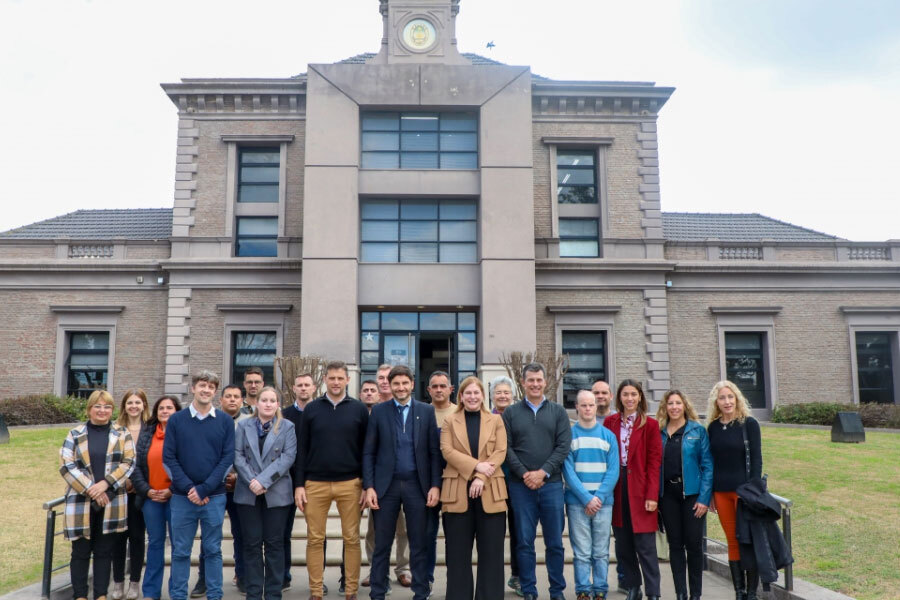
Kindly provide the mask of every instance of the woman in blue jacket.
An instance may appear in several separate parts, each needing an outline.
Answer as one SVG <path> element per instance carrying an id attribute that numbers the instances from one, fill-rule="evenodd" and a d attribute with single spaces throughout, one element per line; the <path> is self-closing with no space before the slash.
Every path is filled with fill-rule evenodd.
<path id="1" fill-rule="evenodd" d="M 702 544 L 705 516 L 709 506 L 712 493 L 713 464 L 707 431 L 698 421 L 698 416 L 688 397 L 676 389 L 665 393 L 657 414 L 662 436 L 663 452 L 660 492 L 660 510 L 667 535 L 670 552 L 670 563 L 677 600 L 688 600 L 688 587 L 685 580 L 685 566 L 687 566 L 691 600 L 699 599 L 701 595 L 702 577 Z"/>

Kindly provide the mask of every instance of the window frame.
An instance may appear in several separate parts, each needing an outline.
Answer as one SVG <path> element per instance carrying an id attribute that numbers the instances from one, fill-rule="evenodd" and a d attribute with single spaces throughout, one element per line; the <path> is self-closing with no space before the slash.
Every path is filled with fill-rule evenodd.
<path id="1" fill-rule="evenodd" d="M 549 191 L 551 218 L 551 234 L 547 249 L 547 258 L 556 258 L 576 259 L 580 257 L 561 257 L 559 247 L 559 218 L 592 218 L 598 220 L 598 258 L 605 257 L 604 241 L 611 238 L 610 226 L 608 180 L 607 166 L 609 149 L 615 140 L 611 137 L 567 136 L 544 136 L 541 142 L 548 147 L 549 169 Z M 594 154 L 595 187 L 596 202 L 580 204 L 576 203 L 560 203 L 558 193 L 558 155 L 559 151 L 590 151 Z"/>
<path id="2" fill-rule="evenodd" d="M 280 177 L 274 182 L 267 181 L 265 182 L 243 181 L 243 173 L 245 167 L 275 167 L 280 171 L 282 159 L 280 146 L 249 145 L 245 144 L 237 147 L 238 160 L 237 169 L 237 187 L 236 202 L 240 204 L 260 204 L 269 205 L 277 203 L 280 187 Z M 251 187 L 270 188 L 274 187 L 276 191 L 274 200 L 268 201 L 262 201 L 242 200 L 242 188 L 246 186 Z M 278 155 L 278 163 L 273 165 L 269 163 L 245 163 L 244 158 L 245 154 L 257 154 L 263 151 L 273 153 Z"/>
<path id="3" fill-rule="evenodd" d="M 254 329 L 250 330 L 235 328 L 230 331 L 230 349 L 229 368 L 228 370 L 232 384 L 241 385 L 241 383 L 236 381 L 235 377 L 237 370 L 236 360 L 238 353 L 238 349 L 236 345 L 237 336 L 242 335 L 247 335 L 262 334 L 266 335 L 271 334 L 275 336 L 275 346 L 272 352 L 273 361 L 272 368 L 272 381 L 265 381 L 265 385 L 274 385 L 276 376 L 274 364 L 274 360 L 278 355 L 278 332 L 274 329 Z M 240 350 L 245 353 L 268 354 L 269 350 L 261 351 L 251 349 L 247 350 Z M 265 370 L 266 367 L 260 367 Z"/>
<path id="4" fill-rule="evenodd" d="M 603 343 L 601 351 L 594 351 L 580 352 L 577 354 L 592 355 L 598 355 L 602 357 L 602 380 L 609 382 L 609 368 L 608 333 L 609 329 L 604 327 L 595 327 L 587 328 L 581 327 L 576 329 L 568 328 L 562 328 L 559 332 L 559 354 L 567 354 L 564 342 L 566 334 L 583 334 L 587 333 L 600 335 Z M 560 387 L 560 392 L 561 402 L 566 410 L 574 410 L 576 405 L 566 406 L 565 387 L 565 376 Z M 574 369 L 570 366 L 566 373 L 581 372 L 591 373 L 596 371 L 587 369 Z M 598 379 L 592 378 L 591 384 Z"/>
<path id="5" fill-rule="evenodd" d="M 860 334 L 882 334 L 888 337 L 888 352 L 891 362 L 891 401 L 877 404 L 897 404 L 900 394 L 898 388 L 898 374 L 898 358 L 900 358 L 900 333 L 889 329 L 865 328 L 856 328 L 853 332 L 851 342 L 853 352 L 854 388 L 855 403 L 862 404 L 862 391 L 860 385 L 859 343 L 856 337 Z"/>
<path id="6" fill-rule="evenodd" d="M 278 232 L 279 222 L 277 217 L 269 216 L 240 216 L 235 218 L 234 256 L 241 258 L 278 258 Z M 254 220 L 272 219 L 276 219 L 276 223 L 275 234 L 247 234 L 241 235 L 240 230 L 240 223 L 243 219 L 247 221 Z M 271 255 L 244 255 L 240 254 L 241 240 L 249 241 L 250 240 L 270 240 L 274 241 L 275 254 Z"/>
<path id="7" fill-rule="evenodd" d="M 360 110 L 360 124 L 360 170 L 432 170 L 455 171 L 470 171 L 479 169 L 480 151 L 480 123 L 478 110 L 441 111 L 367 110 Z M 403 149 L 404 133 L 435 133 L 438 146 L 433 150 Z M 475 150 L 442 150 L 442 135 L 446 133 L 473 134 L 475 139 Z M 365 133 L 381 134 L 388 133 L 397 133 L 397 150 L 365 150 Z M 403 130 L 403 116 L 416 115 L 437 115 L 437 128 L 433 130 Z M 472 115 L 475 128 L 462 130 L 442 128 L 443 116 L 450 115 Z M 366 128 L 364 117 L 375 114 L 388 115 L 397 114 L 397 128 Z M 437 166 L 433 167 L 412 166 L 406 167 L 403 163 L 404 154 L 436 155 Z M 475 166 L 463 168 L 441 166 L 445 155 L 470 155 L 475 154 Z M 366 154 L 397 155 L 397 167 L 380 166 L 370 167 L 364 166 Z"/>
<path id="8" fill-rule="evenodd" d="M 359 206 L 359 259 L 362 264 L 477 264 L 479 260 L 479 209 L 478 200 L 473 198 L 447 197 L 438 198 L 370 197 L 360 197 Z M 403 240 L 403 223 L 431 223 L 436 223 L 436 240 L 418 241 Z M 441 240 L 441 227 L 442 223 L 471 223 L 474 228 L 474 237 L 472 241 Z M 396 240 L 365 240 L 363 230 L 365 223 L 397 223 L 397 231 Z M 404 244 L 430 244 L 436 246 L 436 261 L 402 261 Z M 363 218 L 363 212 L 366 202 L 395 201 L 397 206 L 397 218 Z M 369 261 L 364 258 L 364 248 L 366 244 L 396 244 L 396 261 Z M 404 202 L 426 202 L 436 206 L 436 218 L 404 218 L 402 209 Z M 450 218 L 441 218 L 441 207 L 444 202 L 470 203 L 474 211 L 474 217 L 470 219 Z M 473 261 L 441 261 L 442 247 L 461 246 L 471 247 L 474 251 Z"/>
<path id="9" fill-rule="evenodd" d="M 766 406 L 762 408 L 752 408 L 752 413 L 766 419 L 779 403 L 778 396 L 776 361 L 776 346 L 774 316 L 780 313 L 782 307 L 756 306 L 710 306 L 709 310 L 716 318 L 720 379 L 727 379 L 727 362 L 725 340 L 725 333 L 762 333 L 763 371 L 765 386 Z"/>
<path id="10" fill-rule="evenodd" d="M 216 307 L 219 312 L 224 313 L 224 319 L 222 365 L 222 387 L 233 380 L 232 364 L 234 351 L 233 344 L 235 332 L 276 332 L 276 356 L 284 356 L 284 337 L 287 326 L 287 315 L 293 308 L 292 304 L 280 305 L 250 304 L 220 304 Z M 274 374 L 275 382 L 265 382 L 280 389 L 281 381 L 281 375 L 276 368 Z M 235 384 L 241 385 L 242 381 Z"/>
<path id="11" fill-rule="evenodd" d="M 846 320 L 848 328 L 850 359 L 851 357 L 851 381 L 853 402 L 858 405 L 860 401 L 858 359 L 856 341 L 856 333 L 883 332 L 892 334 L 891 345 L 892 352 L 894 392 L 894 404 L 900 404 L 900 306 L 841 306 L 840 309 Z"/>
<path id="12" fill-rule="evenodd" d="M 87 333 L 92 332 L 109 333 L 109 344 L 107 364 L 107 389 L 111 392 L 115 389 L 116 363 L 116 336 L 119 317 L 125 306 L 111 306 L 89 305 L 63 306 L 51 305 L 50 309 L 57 317 L 56 349 L 53 388 L 55 394 L 62 397 L 66 396 L 68 387 L 68 351 L 71 333 Z"/>
<path id="13" fill-rule="evenodd" d="M 556 195 L 557 203 L 561 205 L 593 205 L 599 203 L 599 195 L 598 158 L 599 153 L 596 148 L 561 147 L 556 150 Z M 560 194 L 559 187 L 572 188 L 593 188 L 592 201 L 586 202 L 560 202 L 559 198 Z M 573 183 L 559 183 L 559 173 L 560 169 L 565 169 L 590 172 L 592 176 L 592 183 L 585 184 Z M 561 155 L 573 155 L 575 154 L 590 155 L 592 159 L 592 164 L 588 165 L 561 165 L 559 161 Z"/>
<path id="14" fill-rule="evenodd" d="M 596 258 L 600 257 L 601 246 L 600 243 L 599 219 L 592 217 L 559 217 L 559 249 L 560 258 Z M 593 237 L 589 236 L 564 236 L 562 230 L 562 221 L 590 221 L 594 223 L 594 228 L 595 234 Z M 597 246 L 597 251 L 593 254 L 563 254 L 563 243 L 571 241 L 587 241 L 596 242 Z"/>
<path id="15" fill-rule="evenodd" d="M 260 134 L 256 135 L 236 134 L 226 134 L 221 136 L 221 141 L 226 144 L 226 169 L 225 186 L 226 208 L 225 212 L 223 253 L 234 258 L 242 258 L 237 253 L 237 220 L 241 217 L 277 217 L 276 257 L 287 257 L 290 239 L 286 235 L 286 221 L 288 144 L 294 141 L 294 134 Z M 240 159 L 241 151 L 246 148 L 277 148 L 279 152 L 278 202 L 239 202 L 239 194 L 241 163 Z"/>
<path id="16" fill-rule="evenodd" d="M 616 380 L 616 319 L 621 310 L 621 305 L 548 305 L 545 310 L 551 314 L 554 320 L 554 347 L 558 353 L 562 354 L 562 333 L 595 332 L 603 332 L 605 339 L 605 363 L 607 380 L 613 388 Z M 564 406 L 564 386 L 560 385 L 554 400 Z"/>

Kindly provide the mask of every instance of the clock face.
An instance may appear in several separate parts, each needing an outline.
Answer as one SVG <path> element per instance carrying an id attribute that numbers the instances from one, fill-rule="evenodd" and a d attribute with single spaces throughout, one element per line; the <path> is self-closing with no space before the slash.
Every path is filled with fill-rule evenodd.
<path id="1" fill-rule="evenodd" d="M 409 48 L 415 51 L 423 51 L 432 47 L 435 43 L 437 39 L 437 34 L 434 26 L 430 21 L 421 18 L 417 18 L 408 22 L 404 27 L 402 38 L 405 45 Z"/>

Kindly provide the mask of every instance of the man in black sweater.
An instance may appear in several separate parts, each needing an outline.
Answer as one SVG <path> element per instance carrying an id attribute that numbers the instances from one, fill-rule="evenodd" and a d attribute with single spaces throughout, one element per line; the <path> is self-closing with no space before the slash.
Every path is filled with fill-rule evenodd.
<path id="1" fill-rule="evenodd" d="M 368 410 L 362 402 L 346 395 L 349 374 L 345 363 L 336 361 L 327 364 L 325 379 L 327 391 L 325 395 L 307 404 L 300 422 L 299 445 L 293 473 L 296 506 L 305 513 L 308 530 L 307 547 L 307 565 L 311 600 L 321 600 L 323 593 L 323 562 L 327 515 L 332 502 L 336 502 L 342 525 L 345 567 L 345 593 L 347 600 L 357 600 L 361 557 L 359 535 L 361 508 L 364 500 L 362 489 L 362 456 L 368 422 Z"/>
<path id="2" fill-rule="evenodd" d="M 560 404 L 548 401 L 544 394 L 546 387 L 546 370 L 540 363 L 530 363 L 523 368 L 522 381 L 526 397 L 505 410 L 502 416 L 507 432 L 507 462 L 510 471 L 509 494 L 514 513 L 517 536 L 517 553 L 520 581 L 525 600 L 535 600 L 537 596 L 536 581 L 536 557 L 534 545 L 537 524 L 540 520 L 546 548 L 546 558 L 551 600 L 561 599 L 565 588 L 562 534 L 564 523 L 564 499 L 561 475 L 562 467 L 571 445 L 571 431 L 568 415 Z"/>

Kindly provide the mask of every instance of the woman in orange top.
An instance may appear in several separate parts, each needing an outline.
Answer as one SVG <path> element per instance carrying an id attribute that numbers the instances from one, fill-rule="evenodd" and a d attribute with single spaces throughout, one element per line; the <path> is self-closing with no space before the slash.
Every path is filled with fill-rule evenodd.
<path id="1" fill-rule="evenodd" d="M 506 430 L 500 416 L 491 414 L 486 408 L 483 383 L 476 377 L 468 377 L 460 384 L 457 410 L 445 419 L 441 433 L 441 450 L 447 465 L 443 472 L 441 499 L 443 504 L 447 565 L 446 600 L 492 600 L 503 597 L 504 553 L 507 490 L 501 466 L 506 456 L 507 445 Z M 472 545 L 477 539 L 478 561 L 477 584 L 473 586 L 471 563 Z"/>
<path id="2" fill-rule="evenodd" d="M 169 489 L 171 482 L 163 467 L 162 455 L 167 421 L 180 407 L 178 400 L 171 396 L 163 396 L 156 401 L 146 427 L 142 429 L 136 448 L 136 466 L 130 477 L 143 512 L 148 538 L 146 564 L 142 592 L 144 599 L 159 599 L 162 595 L 162 584 L 166 530 L 170 525 L 169 498 L 173 495 Z"/>

